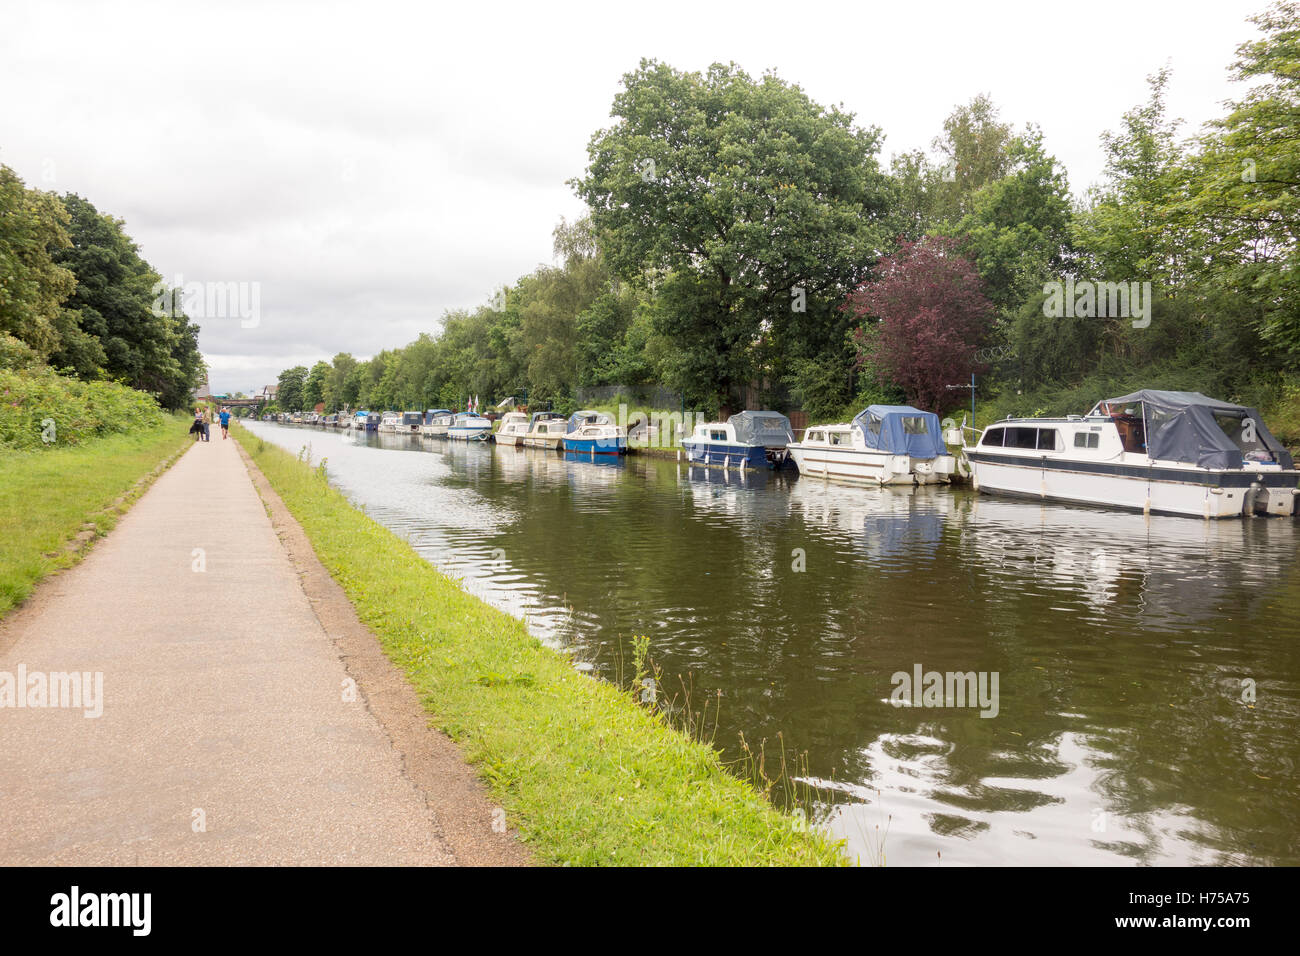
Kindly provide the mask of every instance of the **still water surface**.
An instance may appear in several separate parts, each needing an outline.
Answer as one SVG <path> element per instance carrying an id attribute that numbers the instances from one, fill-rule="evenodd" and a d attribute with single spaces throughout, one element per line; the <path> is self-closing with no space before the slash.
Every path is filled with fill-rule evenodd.
<path id="1" fill-rule="evenodd" d="M 632 635 L 648 634 L 667 696 L 721 699 L 714 742 L 734 758 L 741 738 L 808 755 L 802 777 L 830 790 L 818 817 L 862 862 L 895 865 L 1300 863 L 1300 522 L 1284 519 L 1208 522 L 991 498 L 958 488 L 872 489 L 799 479 L 794 473 L 728 473 L 649 458 L 598 461 L 536 450 L 252 423 L 250 430 L 296 454 L 307 443 L 335 486 L 473 593 L 527 620 L 534 632 L 614 678 L 626 669 Z M 982 718 L 978 707 L 895 707 L 891 677 L 922 670 L 997 673 L 997 715 Z"/>

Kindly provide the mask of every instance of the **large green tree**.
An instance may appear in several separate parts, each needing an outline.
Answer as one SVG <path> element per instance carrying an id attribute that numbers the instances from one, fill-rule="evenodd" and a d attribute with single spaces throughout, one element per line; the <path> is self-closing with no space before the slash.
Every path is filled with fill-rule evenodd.
<path id="1" fill-rule="evenodd" d="M 655 311 L 657 330 L 678 352 L 668 368 L 669 382 L 692 397 L 734 401 L 742 387 L 765 374 L 781 374 L 791 358 L 841 339 L 848 324 L 837 308 L 849 290 L 859 282 L 886 241 L 890 183 L 877 166 L 880 131 L 856 127 L 852 114 L 815 104 L 802 90 L 769 73 L 756 80 L 733 65 L 715 64 L 701 75 L 647 60 L 625 78 L 611 110 L 616 122 L 592 137 L 586 174 L 572 184 L 587 204 L 608 265 L 623 280 L 644 283 L 672 305 Z"/>

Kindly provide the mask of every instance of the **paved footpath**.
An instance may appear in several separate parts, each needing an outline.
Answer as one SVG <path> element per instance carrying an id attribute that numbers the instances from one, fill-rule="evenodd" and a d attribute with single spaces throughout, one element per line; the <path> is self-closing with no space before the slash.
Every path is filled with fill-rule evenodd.
<path id="1" fill-rule="evenodd" d="M 0 864 L 455 864 L 456 860 L 423 793 L 405 772 L 403 758 L 363 699 L 347 700 L 348 673 L 333 642 L 320 624 L 235 447 L 214 426 L 212 442 L 196 444 L 150 488 L 81 564 L 48 580 L 30 603 L 0 628 L 0 677 L 78 671 L 102 674 L 102 716 L 87 717 L 83 708 L 0 708 Z"/>

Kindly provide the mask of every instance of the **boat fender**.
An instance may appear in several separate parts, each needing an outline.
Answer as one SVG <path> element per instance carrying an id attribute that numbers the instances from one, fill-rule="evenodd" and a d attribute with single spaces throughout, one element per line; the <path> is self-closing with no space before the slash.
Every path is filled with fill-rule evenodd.
<path id="1" fill-rule="evenodd" d="M 963 456 L 956 460 L 956 465 L 957 473 L 964 479 L 969 479 L 972 473 L 969 463 L 966 458 Z"/>

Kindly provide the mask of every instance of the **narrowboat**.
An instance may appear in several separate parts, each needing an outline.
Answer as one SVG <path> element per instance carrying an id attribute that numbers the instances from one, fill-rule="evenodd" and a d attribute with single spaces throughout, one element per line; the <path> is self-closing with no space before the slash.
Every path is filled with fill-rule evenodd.
<path id="1" fill-rule="evenodd" d="M 950 481 L 956 464 L 943 442 L 938 417 L 910 406 L 871 405 L 848 423 L 808 427 L 801 441 L 788 444 L 788 450 L 801 475 L 845 481 L 879 484 L 930 484 Z"/>
<path id="2" fill-rule="evenodd" d="M 530 427 L 525 436 L 523 444 L 529 447 L 537 447 L 553 449 L 560 448 L 569 429 L 567 420 L 554 412 L 541 412 L 533 414 Z"/>
<path id="3" fill-rule="evenodd" d="M 486 441 L 491 437 L 492 427 L 491 421 L 475 413 L 466 412 L 455 415 L 454 420 L 448 429 L 447 437 L 454 440 L 477 441 Z"/>
<path id="4" fill-rule="evenodd" d="M 521 412 L 509 412 L 501 419 L 501 423 L 494 436 L 497 444 L 516 446 L 522 445 L 530 427 L 529 416 Z"/>
<path id="5" fill-rule="evenodd" d="M 681 442 L 691 464 L 718 465 L 724 468 L 779 468 L 787 461 L 789 444 L 795 440 L 790 422 L 786 416 L 776 412 L 747 410 L 728 417 L 726 422 L 698 423 L 691 436 Z"/>
<path id="6" fill-rule="evenodd" d="M 1061 418 L 1027 418 L 1002 420 L 981 430 L 977 442 L 962 448 L 976 491 L 1105 506 L 1127 510 L 1215 519 L 1256 514 L 1294 516 L 1300 480 L 1291 455 L 1269 431 L 1255 408 L 1220 401 L 1196 392 L 1144 390 L 1098 402 L 1087 415 Z"/>
<path id="7" fill-rule="evenodd" d="M 589 454 L 607 454 L 619 455 L 627 453 L 627 440 L 626 429 L 616 425 L 610 415 L 592 410 L 575 412 L 568 420 L 566 433 L 563 438 L 563 447 L 566 452 Z"/>

